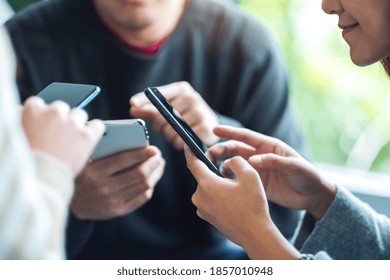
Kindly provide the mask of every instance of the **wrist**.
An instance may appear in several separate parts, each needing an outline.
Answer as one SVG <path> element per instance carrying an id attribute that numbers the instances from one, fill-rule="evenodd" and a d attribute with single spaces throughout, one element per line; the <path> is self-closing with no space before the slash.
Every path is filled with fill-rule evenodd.
<path id="1" fill-rule="evenodd" d="M 321 186 L 322 191 L 318 193 L 312 201 L 312 202 L 311 206 L 307 210 L 316 220 L 320 220 L 324 215 L 329 208 L 333 201 L 336 195 L 336 189 L 335 185 L 327 181 L 323 181 L 322 184 L 322 188 Z"/>
<path id="2" fill-rule="evenodd" d="M 266 223 L 262 223 L 257 226 L 257 230 L 253 231 L 251 235 L 246 236 L 245 241 L 242 245 L 248 255 L 250 259 L 275 260 L 297 260 L 301 258 L 300 253 L 288 242 L 269 218 L 269 221 Z"/>

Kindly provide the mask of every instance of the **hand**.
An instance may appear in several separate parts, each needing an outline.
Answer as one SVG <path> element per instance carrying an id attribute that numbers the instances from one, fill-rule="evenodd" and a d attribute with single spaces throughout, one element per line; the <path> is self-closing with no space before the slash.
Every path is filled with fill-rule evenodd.
<path id="1" fill-rule="evenodd" d="M 214 225 L 218 229 L 226 235 L 229 239 L 238 244 L 241 244 L 240 238 L 234 234 L 243 231 L 250 231 L 252 221 L 265 219 L 270 220 L 267 203 L 260 178 L 256 171 L 241 157 L 235 157 L 224 162 L 225 166 L 234 172 L 237 177 L 235 180 L 222 178 L 218 176 L 214 176 L 210 170 L 194 156 L 192 152 L 186 146 L 185 153 L 188 167 L 199 184 L 192 198 L 194 205 L 198 208 L 197 212 L 198 216 Z M 238 228 L 247 228 L 239 231 Z"/>
<path id="2" fill-rule="evenodd" d="M 212 130 L 219 122 L 215 113 L 195 90 L 186 82 L 178 82 L 162 86 L 158 88 L 165 97 L 172 105 L 175 109 L 199 137 L 208 147 L 219 141 L 218 137 L 213 134 Z M 184 142 L 174 130 L 154 107 L 143 93 L 139 93 L 130 98 L 130 106 L 131 104 L 130 114 L 134 117 L 149 119 L 153 121 L 153 130 L 164 135 L 168 141 L 172 143 L 176 149 L 180 150 L 183 149 Z"/>
<path id="3" fill-rule="evenodd" d="M 88 116 L 85 111 L 78 109 L 70 109 L 68 105 L 61 101 L 57 101 L 48 106 L 39 97 L 30 97 L 24 104 L 22 111 L 22 123 L 25 134 L 32 149 L 49 154 L 59 160 L 68 165 L 71 169 L 74 175 L 78 174 L 84 166 L 90 156 L 93 149 L 104 132 L 104 126 L 102 122 L 98 120 L 93 120 L 87 123 Z"/>
<path id="4" fill-rule="evenodd" d="M 301 209 L 305 209 L 317 219 L 321 218 L 333 200 L 336 192 L 335 186 L 322 177 L 310 162 L 308 162 L 289 146 L 281 141 L 246 129 L 224 126 L 220 126 L 214 129 L 214 133 L 220 137 L 233 140 L 218 144 L 210 148 L 208 152 L 211 158 L 230 157 L 239 155 L 246 159 L 258 172 L 265 187 L 268 199 L 278 204 L 288 208 Z"/>
<path id="5" fill-rule="evenodd" d="M 232 241 L 245 249 L 251 259 L 299 259 L 299 254 L 284 238 L 273 223 L 270 217 L 268 209 L 268 204 L 260 178 L 256 170 L 251 167 L 248 162 L 241 157 L 234 157 L 225 161 L 225 167 L 232 171 L 236 175 L 236 179 L 230 179 L 222 178 L 216 175 L 207 168 L 205 164 L 195 157 L 190 150 L 186 146 L 185 151 L 188 167 L 198 182 L 198 187 L 192 198 L 193 203 L 197 208 L 197 212 L 198 216 L 212 224 Z"/>
<path id="6" fill-rule="evenodd" d="M 76 189 L 71 204 L 71 209 L 73 214 L 80 219 L 107 219 L 124 215 L 132 212 L 151 199 L 156 184 L 162 176 L 165 164 L 164 158 L 163 160 L 160 152 L 155 146 L 151 146 L 144 148 L 125 152 L 89 163 L 76 180 Z"/>

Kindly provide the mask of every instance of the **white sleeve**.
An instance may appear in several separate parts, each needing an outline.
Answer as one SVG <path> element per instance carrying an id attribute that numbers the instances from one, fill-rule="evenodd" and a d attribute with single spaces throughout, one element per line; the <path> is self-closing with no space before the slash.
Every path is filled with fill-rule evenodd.
<path id="1" fill-rule="evenodd" d="M 68 206 L 73 190 L 73 179 L 71 171 L 66 165 L 45 154 L 33 154 L 29 148 L 21 126 L 19 110 L 17 103 L 15 79 L 14 75 L 15 71 L 13 56 L 7 36 L 4 30 L 0 28 L 0 55 L 2 62 L 0 66 L 0 206 L 0 259 L 58 259 L 64 257 L 64 229 Z"/>

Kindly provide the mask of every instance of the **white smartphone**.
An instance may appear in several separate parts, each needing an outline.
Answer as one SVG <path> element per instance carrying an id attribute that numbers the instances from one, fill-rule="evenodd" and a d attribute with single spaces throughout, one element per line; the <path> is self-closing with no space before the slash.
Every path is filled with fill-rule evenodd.
<path id="1" fill-rule="evenodd" d="M 147 129 L 145 123 L 142 119 L 126 119 L 122 120 L 107 120 L 102 122 L 106 125 L 106 130 L 103 136 L 95 148 L 92 154 L 92 158 L 96 160 L 122 152 L 139 148 L 145 147 L 149 145 L 149 137 Z"/>
<path id="2" fill-rule="evenodd" d="M 83 108 L 87 105 L 98 95 L 100 91 L 99 87 L 95 85 L 81 84 L 67 83 L 53 82 L 41 91 L 37 96 L 42 98 L 45 102 L 45 103 L 49 104 L 57 100 L 61 100 L 68 104 L 72 108 Z"/>

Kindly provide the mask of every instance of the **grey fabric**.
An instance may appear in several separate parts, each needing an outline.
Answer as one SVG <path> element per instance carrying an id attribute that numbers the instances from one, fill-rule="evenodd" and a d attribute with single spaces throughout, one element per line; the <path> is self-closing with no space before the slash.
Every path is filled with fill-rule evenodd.
<path id="1" fill-rule="evenodd" d="M 218 115 L 222 123 L 243 126 L 283 140 L 302 153 L 306 152 L 304 141 L 293 115 L 289 100 L 289 86 L 286 66 L 272 37 L 262 24 L 246 15 L 235 6 L 207 0 L 191 0 L 179 26 L 155 55 L 143 55 L 126 46 L 104 26 L 97 16 L 90 0 L 50 0 L 33 5 L 18 14 L 6 24 L 11 36 L 19 61 L 19 71 L 18 84 L 23 100 L 29 96 L 35 94 L 49 83 L 55 81 L 95 84 L 101 86 L 101 94 L 86 107 L 91 118 L 112 119 L 129 118 L 129 98 L 146 87 L 166 84 L 178 81 L 188 81 Z M 221 259 L 236 258 L 244 255 L 243 251 L 228 245 L 225 238 L 210 225 L 197 217 L 195 208 L 191 202 L 191 197 L 196 187 L 196 183 L 187 168 L 183 152 L 175 150 L 163 137 L 150 129 L 150 142 L 161 150 L 166 162 L 164 175 L 156 186 L 152 200 L 133 213 L 113 219 L 101 221 L 81 221 L 70 215 L 67 234 L 67 250 L 70 258 L 85 259 Z M 270 203 L 270 213 L 275 223 L 287 238 L 292 238 L 300 214 Z"/>
<path id="2" fill-rule="evenodd" d="M 319 252 L 315 255 L 314 256 L 313 260 L 331 260 L 330 256 L 325 252 L 321 251 Z"/>
<path id="3" fill-rule="evenodd" d="M 303 253 L 315 254 L 320 251 L 326 252 L 333 259 L 390 259 L 390 221 L 388 217 L 377 213 L 369 206 L 358 199 L 343 187 L 338 186 L 335 199 L 328 210 L 320 221 L 316 222 L 310 215 L 306 214 L 298 232 L 294 243 L 297 248 Z"/>

